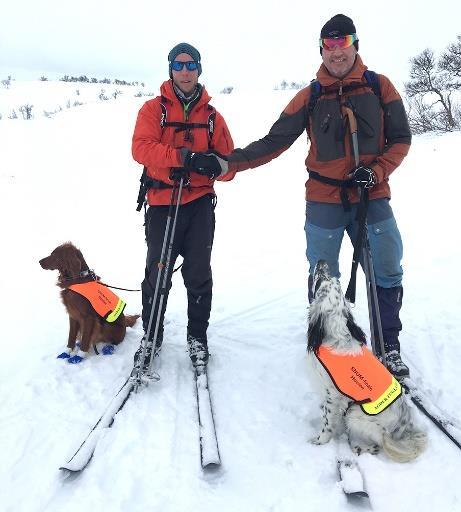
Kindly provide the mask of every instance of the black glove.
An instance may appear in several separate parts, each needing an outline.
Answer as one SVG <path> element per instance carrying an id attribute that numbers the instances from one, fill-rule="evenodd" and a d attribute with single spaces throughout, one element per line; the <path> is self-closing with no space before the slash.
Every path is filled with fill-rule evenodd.
<path id="1" fill-rule="evenodd" d="M 175 181 L 180 181 L 183 177 L 184 179 L 184 183 L 187 184 L 190 182 L 189 170 L 185 168 L 172 168 L 170 174 L 169 179 Z"/>
<path id="2" fill-rule="evenodd" d="M 208 153 L 203 153 L 198 152 L 194 153 L 188 153 L 185 158 L 184 164 L 186 168 L 199 174 L 213 179 L 228 172 L 228 162 L 226 157 L 217 153 L 212 152 Z"/>
<path id="3" fill-rule="evenodd" d="M 352 178 L 357 185 L 357 186 L 365 188 L 370 189 L 377 184 L 377 179 L 376 175 L 373 170 L 369 167 L 361 165 L 355 169 L 351 174 Z"/>

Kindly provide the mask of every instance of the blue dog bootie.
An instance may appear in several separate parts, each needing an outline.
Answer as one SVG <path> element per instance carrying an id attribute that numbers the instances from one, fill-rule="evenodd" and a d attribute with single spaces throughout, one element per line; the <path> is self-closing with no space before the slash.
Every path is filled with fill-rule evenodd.
<path id="1" fill-rule="evenodd" d="M 115 350 L 115 346 L 111 344 L 108 344 L 103 347 L 101 352 L 102 352 L 103 355 L 111 355 L 113 354 Z"/>
<path id="2" fill-rule="evenodd" d="M 88 354 L 88 352 L 83 352 L 85 351 L 78 350 L 78 352 L 67 360 L 68 363 L 72 364 L 76 364 L 80 363 L 85 359 Z"/>

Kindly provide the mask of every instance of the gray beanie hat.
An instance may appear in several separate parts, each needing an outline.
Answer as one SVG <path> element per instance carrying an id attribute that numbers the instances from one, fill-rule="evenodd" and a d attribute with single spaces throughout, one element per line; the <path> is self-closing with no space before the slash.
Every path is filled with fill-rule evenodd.
<path id="1" fill-rule="evenodd" d="M 172 79 L 172 69 L 171 65 L 178 55 L 185 53 L 191 56 L 193 61 L 197 63 L 198 75 L 199 77 L 202 71 L 201 62 L 201 56 L 199 52 L 196 48 L 191 45 L 187 43 L 179 43 L 170 51 L 168 55 L 169 67 L 169 75 Z"/>

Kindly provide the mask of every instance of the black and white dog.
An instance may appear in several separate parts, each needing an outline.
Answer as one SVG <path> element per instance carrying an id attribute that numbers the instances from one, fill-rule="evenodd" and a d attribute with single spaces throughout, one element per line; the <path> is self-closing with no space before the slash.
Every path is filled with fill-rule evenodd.
<path id="1" fill-rule="evenodd" d="M 314 298 L 309 311 L 308 346 L 308 359 L 310 366 L 310 373 L 321 386 L 324 396 L 323 413 L 323 423 L 321 432 L 311 441 L 315 444 L 324 444 L 346 431 L 351 449 L 358 455 L 365 452 L 376 454 L 382 449 L 393 461 L 404 462 L 412 460 L 423 452 L 427 443 L 426 434 L 414 426 L 412 410 L 403 393 L 378 414 L 366 414 L 357 401 L 339 391 L 337 386 L 319 357 L 320 351 L 327 352 L 336 356 L 356 356 L 364 352 L 366 341 L 364 333 L 354 322 L 349 305 L 342 292 L 339 280 L 331 276 L 326 261 L 319 261 L 316 266 L 313 278 L 312 290 Z M 356 375 L 352 374 L 348 379 L 355 379 L 358 374 L 367 387 L 371 387 L 366 380 L 353 368 Z M 398 383 L 389 376 L 399 389 Z"/>

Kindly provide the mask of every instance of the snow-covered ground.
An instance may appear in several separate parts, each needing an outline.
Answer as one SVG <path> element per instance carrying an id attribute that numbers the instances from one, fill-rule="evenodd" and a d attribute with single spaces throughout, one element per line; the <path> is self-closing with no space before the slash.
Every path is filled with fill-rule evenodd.
<path id="1" fill-rule="evenodd" d="M 93 459 L 82 475 L 65 479 L 58 469 L 73 453 L 128 374 L 142 331 L 139 321 L 112 356 L 93 356 L 75 367 L 55 358 L 67 341 L 67 319 L 55 282 L 57 273 L 42 270 L 37 261 L 68 239 L 81 249 L 87 261 L 108 284 L 137 289 L 143 276 L 145 252 L 142 214 L 135 211 L 140 166 L 131 160 L 130 145 L 136 114 L 145 99 L 125 93 L 114 101 L 95 101 L 59 112 L 52 119 L 40 115 L 30 121 L 2 119 L 0 125 L 1 310 L 4 316 L 1 332 L 0 385 L 0 510 L 7 512 L 70 511 L 247 512 L 339 511 L 371 508 L 377 511 L 461 511 L 461 452 L 422 416 L 417 416 L 430 435 L 428 449 L 416 462 L 399 465 L 380 455 L 359 457 L 371 499 L 370 504 L 348 503 L 337 482 L 334 444 L 315 446 L 307 442 L 319 426 L 319 397 L 310 386 L 305 361 L 307 302 L 304 226 L 305 135 L 287 152 L 266 166 L 239 174 L 233 182 L 218 184 L 217 226 L 213 257 L 214 301 L 209 334 L 210 352 L 209 374 L 223 466 L 217 474 L 204 474 L 200 468 L 198 433 L 192 372 L 185 344 L 186 296 L 179 272 L 175 274 L 167 315 L 166 336 L 157 383 L 133 396 L 99 443 Z M 391 179 L 394 209 L 404 240 L 405 295 L 403 311 L 402 351 L 416 382 L 429 392 L 434 402 L 461 424 L 461 387 L 457 384 L 461 357 L 458 322 L 461 300 L 458 168 L 455 160 L 461 133 L 415 138 L 409 157 Z M 264 135 L 294 92 L 270 91 L 257 94 L 216 95 L 212 103 L 224 114 L 238 147 Z M 28 103 L 61 104 L 54 83 L 13 83 L 12 87 L 27 88 Z M 361 276 L 355 313 L 358 323 L 368 330 L 365 287 Z M 140 293 L 122 292 L 129 313 L 141 312 Z M 343 283 L 347 282 L 352 251 L 345 239 L 342 257 Z M 0 90 L 0 105 L 9 108 L 4 96 L 12 91 Z M 71 84 L 89 96 L 85 85 Z"/>

